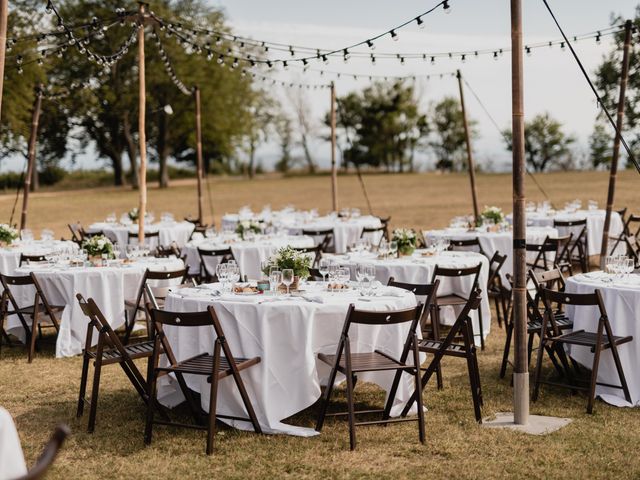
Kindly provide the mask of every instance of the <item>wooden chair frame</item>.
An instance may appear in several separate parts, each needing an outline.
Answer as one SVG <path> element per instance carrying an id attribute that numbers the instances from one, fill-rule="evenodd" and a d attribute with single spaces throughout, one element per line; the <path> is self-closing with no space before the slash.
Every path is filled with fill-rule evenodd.
<path id="1" fill-rule="evenodd" d="M 50 439 L 45 446 L 41 454 L 34 465 L 29 470 L 26 474 L 16 479 L 17 480 L 36 480 L 44 478 L 45 475 L 53 463 L 66 438 L 70 435 L 71 431 L 69 427 L 64 424 L 60 424 L 55 429 Z"/>
<path id="2" fill-rule="evenodd" d="M 481 246 L 478 236 L 473 238 L 463 239 L 449 239 L 449 244 L 448 251 L 473 251 L 471 248 L 475 247 L 479 250 L 475 253 L 479 253 L 485 256 L 488 256 Z"/>
<path id="3" fill-rule="evenodd" d="M 200 260 L 200 281 L 205 282 L 214 282 L 218 281 L 216 272 L 210 273 L 206 265 L 205 258 L 208 257 L 221 257 L 220 263 L 227 263 L 231 260 L 235 260 L 235 258 L 231 248 L 211 250 L 205 249 L 197 248 Z"/>
<path id="4" fill-rule="evenodd" d="M 507 255 L 501 255 L 497 250 L 489 261 L 489 274 L 487 284 L 487 293 L 490 299 L 494 299 L 497 321 L 500 328 L 507 323 L 508 307 L 507 303 L 510 298 L 511 293 L 511 289 L 507 289 L 503 284 L 500 272 L 507 259 Z"/>
<path id="5" fill-rule="evenodd" d="M 554 228 L 577 228 L 582 227 L 577 235 L 572 234 L 572 238 L 568 246 L 567 258 L 571 264 L 575 262 L 579 263 L 583 272 L 589 272 L 589 251 L 587 225 L 587 219 L 582 219 L 580 220 L 570 220 L 566 221 L 554 220 L 553 224 Z"/>
<path id="6" fill-rule="evenodd" d="M 301 233 L 304 235 L 314 237 L 323 237 L 317 245 L 321 246 L 321 251 L 324 253 L 332 253 L 335 249 L 335 237 L 333 229 L 315 230 L 307 229 L 303 229 Z M 334 244 L 331 248 L 332 243 Z"/>

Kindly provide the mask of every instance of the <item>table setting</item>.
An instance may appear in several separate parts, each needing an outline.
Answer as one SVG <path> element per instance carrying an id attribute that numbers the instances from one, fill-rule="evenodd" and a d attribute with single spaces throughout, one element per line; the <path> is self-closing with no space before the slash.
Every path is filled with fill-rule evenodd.
<path id="1" fill-rule="evenodd" d="M 618 351 L 631 395 L 632 403 L 626 401 L 621 390 L 598 385 L 595 393 L 608 403 L 618 406 L 640 406 L 640 375 L 636 366 L 640 363 L 640 324 L 637 319 L 640 308 L 640 274 L 634 272 L 633 259 L 619 255 L 605 258 L 605 271 L 596 271 L 572 276 L 566 280 L 565 291 L 569 293 L 592 293 L 596 288 L 600 291 L 614 335 L 619 336 L 632 335 L 633 339 L 630 343 L 620 346 Z M 599 313 L 596 309 L 567 306 L 567 315 L 574 320 L 574 330 L 596 331 Z M 612 355 L 610 350 L 604 350 L 601 355 L 597 381 L 607 383 L 618 384 L 618 379 Z M 591 368 L 594 354 L 586 347 L 572 346 L 570 352 L 572 357 L 587 368 Z"/>
<path id="2" fill-rule="evenodd" d="M 26 233 L 22 239 L 15 239 L 10 243 L 0 246 L 0 272 L 6 275 L 13 275 L 19 264 L 21 255 L 37 256 L 51 254 L 70 254 L 78 251 L 78 245 L 72 241 L 55 240 L 51 231 L 43 231 L 40 239 L 34 239 L 32 234 L 30 235 Z"/>
<path id="3" fill-rule="evenodd" d="M 159 232 L 159 236 L 157 241 L 160 245 L 167 246 L 174 243 L 179 247 L 184 246 L 189 240 L 195 228 L 193 223 L 185 221 L 176 221 L 171 213 L 163 212 L 159 222 L 154 222 L 155 218 L 154 213 L 148 213 L 145 217 L 145 233 L 152 233 Z M 92 223 L 87 229 L 87 233 L 93 233 L 102 232 L 113 242 L 123 246 L 129 244 L 128 233 L 138 233 L 138 228 L 137 224 L 138 218 L 137 209 L 135 208 L 130 211 L 122 215 L 118 221 L 115 212 L 109 214 L 104 221 Z M 148 243 L 155 247 L 156 239 L 149 239 Z"/>
<path id="4" fill-rule="evenodd" d="M 390 287 L 379 287 L 375 292 L 363 291 L 350 281 L 341 280 L 341 289 L 330 288 L 326 282 L 301 282 L 296 289 L 281 290 L 285 270 L 272 270 L 269 277 L 272 283 L 262 291 L 257 290 L 258 284 L 237 284 L 235 277 L 224 284 L 210 284 L 171 292 L 166 299 L 165 308 L 171 311 L 203 311 L 210 305 L 214 306 L 234 355 L 246 357 L 261 356 L 261 363 L 243 373 L 243 378 L 261 426 L 265 432 L 304 436 L 317 435 L 314 429 L 286 424 L 282 420 L 308 407 L 317 401 L 330 369 L 316 358 L 318 353 L 335 353 L 349 304 L 353 304 L 359 309 L 375 311 L 389 311 L 409 308 L 416 305 L 416 297 L 410 292 Z M 397 358 L 407 334 L 406 325 L 374 326 L 362 325 L 352 329 L 351 345 L 354 352 L 378 349 Z M 212 352 L 215 337 L 212 328 L 167 328 L 165 330 L 178 360 L 203 352 Z M 225 414 L 239 414 L 244 411 L 240 398 L 229 382 L 222 381 L 218 395 L 218 412 Z M 171 379 L 159 388 L 159 400 L 170 407 L 179 403 L 183 397 Z M 410 376 L 404 375 L 391 414 L 398 415 L 414 389 Z M 386 390 L 390 388 L 393 375 L 387 372 L 359 374 L 359 379 L 377 384 Z M 186 375 L 188 387 L 200 393 L 203 408 L 207 408 L 209 387 L 206 381 Z M 251 428 L 242 422 L 230 423 L 237 428 Z M 252 293 L 243 291 L 252 287 L 256 289 Z"/>

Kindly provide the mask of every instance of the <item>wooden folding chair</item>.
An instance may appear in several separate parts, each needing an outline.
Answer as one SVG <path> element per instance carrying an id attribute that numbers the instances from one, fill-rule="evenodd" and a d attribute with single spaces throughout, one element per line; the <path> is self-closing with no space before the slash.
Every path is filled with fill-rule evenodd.
<path id="1" fill-rule="evenodd" d="M 583 294 L 560 292 L 542 288 L 541 297 L 545 307 L 545 313 L 543 319 L 542 335 L 536 367 L 534 389 L 532 400 L 536 401 L 539 395 L 540 385 L 544 383 L 576 390 L 588 391 L 587 413 L 592 414 L 595 397 L 595 391 L 597 384 L 613 388 L 622 389 L 627 403 L 632 401 L 618 352 L 618 346 L 633 341 L 633 336 L 614 336 L 599 288 L 595 289 L 593 293 Z M 567 383 L 561 383 L 541 380 L 542 362 L 542 349 L 548 345 L 564 351 L 564 345 L 571 345 L 589 347 L 594 354 L 589 384 L 586 386 L 579 383 L 572 375 L 570 369 L 566 366 L 567 378 Z M 555 314 L 551 304 L 563 305 L 598 307 L 599 316 L 597 331 L 574 330 L 563 334 L 555 322 Z M 616 385 L 597 381 L 598 370 L 601 352 L 607 349 L 611 350 L 620 385 Z"/>
<path id="2" fill-rule="evenodd" d="M 152 232 L 145 232 L 144 237 L 144 241 L 151 245 L 153 242 L 156 246 L 159 245 L 159 231 Z M 140 233 L 136 232 L 129 231 L 127 237 L 127 241 L 130 245 L 134 239 L 138 244 L 139 234 Z"/>
<path id="3" fill-rule="evenodd" d="M 182 254 L 180 247 L 178 246 L 176 242 L 172 242 L 170 245 L 166 246 L 158 245 L 155 250 L 154 255 L 157 258 L 170 258 L 172 257 L 181 258 Z"/>
<path id="4" fill-rule="evenodd" d="M 489 274 L 487 284 L 487 291 L 489 299 L 493 299 L 495 304 L 497 321 L 500 328 L 507 322 L 507 317 L 508 304 L 511 294 L 511 289 L 507 289 L 503 284 L 501 274 L 501 270 L 507 259 L 507 255 L 501 255 L 497 250 L 489 262 Z"/>
<path id="5" fill-rule="evenodd" d="M 83 354 L 83 361 L 77 408 L 77 417 L 79 418 L 83 415 L 88 377 L 89 365 L 92 360 L 94 364 L 94 370 L 90 401 L 89 402 L 90 407 L 88 425 L 88 432 L 92 433 L 95 427 L 100 381 L 103 366 L 118 364 L 122 369 L 143 401 L 148 404 L 147 383 L 135 364 L 134 360 L 144 358 L 150 359 L 153 349 L 153 341 L 148 341 L 123 345 L 119 338 L 93 299 L 86 300 L 79 292 L 76 297 L 83 312 L 88 318 L 88 323 Z M 93 338 L 94 330 L 98 331 L 97 345 L 93 348 Z"/>
<path id="6" fill-rule="evenodd" d="M 50 305 L 35 275 L 32 273 L 25 276 L 12 276 L 0 274 L 0 282 L 3 288 L 2 296 L 3 314 L 0 325 L 4 331 L 4 323 L 8 316 L 13 315 L 17 316 L 25 331 L 26 337 L 26 344 L 28 351 L 28 362 L 31 363 L 34 355 L 36 344 L 36 327 L 40 336 L 42 336 L 42 327 L 53 327 L 59 333 L 59 317 L 65 306 Z M 20 306 L 10 288 L 11 287 L 26 287 L 31 285 L 35 290 L 34 301 L 32 305 Z M 31 322 L 27 321 L 27 317 L 31 317 Z"/>
<path id="7" fill-rule="evenodd" d="M 26 474 L 14 480 L 38 480 L 44 478 L 47 472 L 54 462 L 54 461 L 66 438 L 70 435 L 71 431 L 69 427 L 64 424 L 60 424 L 55 429 L 50 439 L 45 446 L 41 454 L 34 465 L 29 470 Z"/>
<path id="8" fill-rule="evenodd" d="M 152 438 L 152 429 L 154 424 L 169 425 L 207 430 L 207 442 L 206 453 L 209 455 L 213 453 L 216 417 L 220 418 L 251 422 L 256 433 L 263 433 L 239 372 L 260 363 L 260 357 L 244 358 L 234 357 L 213 307 L 209 306 L 206 312 L 191 312 L 187 313 L 169 312 L 151 308 L 151 315 L 155 328 L 154 346 L 149 379 L 149 397 L 155 400 L 157 395 L 157 381 L 159 377 L 168 374 L 174 374 L 195 420 L 195 424 L 176 423 L 169 420 L 155 420 L 154 415 L 155 408 L 153 403 L 148 403 L 145 433 L 145 444 L 150 445 Z M 164 331 L 165 326 L 181 328 L 212 326 L 216 334 L 216 338 L 212 355 L 205 353 L 180 361 L 176 359 Z M 242 417 L 217 414 L 216 407 L 217 393 L 220 380 L 231 375 L 242 399 L 248 417 Z M 207 426 L 200 425 L 200 410 L 184 380 L 184 374 L 206 376 L 211 385 Z M 161 354 L 166 354 L 168 365 L 162 367 L 158 361 Z"/>
<path id="9" fill-rule="evenodd" d="M 235 260 L 235 258 L 231 248 L 213 250 L 203 249 L 199 247 L 197 249 L 200 260 L 200 281 L 209 283 L 219 281 L 215 269 L 212 273 L 207 266 L 206 261 L 207 258 L 212 259 L 219 258 L 219 263 L 227 263 L 231 260 Z"/>
<path id="10" fill-rule="evenodd" d="M 407 421 L 416 421 L 415 418 L 390 419 L 390 413 L 402 373 L 406 372 L 414 376 L 416 389 L 421 392 L 418 345 L 416 330 L 423 309 L 421 305 L 411 309 L 389 312 L 358 311 L 352 303 L 349 307 L 335 356 L 321 353 L 317 357 L 332 367 L 322 400 L 315 430 L 321 432 L 326 416 L 342 416 L 347 415 L 349 424 L 350 447 L 353 451 L 356 446 L 355 426 L 384 424 Z M 410 324 L 408 334 L 398 360 L 378 350 L 371 352 L 351 353 L 349 334 L 351 325 L 387 326 L 398 325 L 404 323 Z M 370 371 L 392 371 L 396 372 L 384 409 L 380 410 L 354 411 L 353 377 L 356 373 Z M 348 412 L 327 414 L 328 404 L 335 385 L 336 376 L 338 372 L 346 375 Z M 423 444 L 425 439 L 424 424 L 424 414 L 420 397 L 417 417 L 420 440 Z M 382 420 L 355 422 L 357 414 L 382 413 Z M 407 362 L 410 353 L 413 357 L 411 362 Z"/>
<path id="11" fill-rule="evenodd" d="M 432 278 L 432 283 L 441 278 L 459 278 L 468 276 L 472 277 L 472 285 L 469 291 L 468 295 L 472 295 L 479 287 L 479 277 L 482 265 L 480 262 L 477 266 L 465 268 L 446 268 L 436 265 Z M 433 322 L 434 327 L 439 329 L 440 319 L 440 311 L 441 307 L 448 306 L 454 307 L 458 306 L 462 307 L 467 303 L 470 297 L 463 294 L 450 294 L 436 297 L 436 303 L 438 307 L 434 313 L 437 320 Z M 478 309 L 479 331 L 481 346 L 483 351 L 485 346 L 483 319 L 481 309 Z M 436 338 L 440 339 L 439 330 L 436 332 Z"/>
<path id="12" fill-rule="evenodd" d="M 635 235 L 628 235 L 624 238 L 627 248 L 627 255 L 634 259 L 634 265 L 636 269 L 640 267 L 640 243 Z"/>
<path id="13" fill-rule="evenodd" d="M 384 230 L 383 237 L 386 241 L 390 241 L 389 226 L 391 218 L 391 216 L 386 216 L 388 217 L 378 217 Z"/>
<path id="14" fill-rule="evenodd" d="M 187 276 L 187 268 L 173 271 L 152 271 L 147 269 L 143 276 L 134 301 L 125 301 L 125 330 L 124 343 L 128 344 L 131 334 L 136 323 L 137 313 L 142 310 L 145 314 L 145 321 L 148 333 L 151 327 L 150 323 L 150 319 L 147 315 L 144 305 L 143 298 L 145 287 L 149 281 L 162 282 L 169 282 L 175 279 L 180 279 L 180 284 L 185 283 Z"/>
<path id="15" fill-rule="evenodd" d="M 307 254 L 310 256 L 313 256 L 312 265 L 313 268 L 317 268 L 322 257 L 322 251 L 321 244 L 313 247 L 290 247 L 294 250 L 300 253 Z"/>
<path id="16" fill-rule="evenodd" d="M 529 253 L 535 253 L 535 257 L 533 260 L 527 259 L 526 265 L 529 269 L 547 271 L 556 265 L 560 266 L 563 271 L 568 271 L 572 275 L 572 262 L 570 256 L 570 249 L 572 233 L 568 235 L 554 238 L 547 236 L 541 244 L 529 243 L 526 244 L 526 251 Z"/>
<path id="17" fill-rule="evenodd" d="M 482 422 L 481 408 L 483 403 L 479 369 L 477 359 L 477 351 L 475 346 L 472 322 L 470 316 L 471 312 L 479 309 L 481 302 L 481 289 L 475 289 L 470 295 L 468 300 L 451 329 L 443 340 L 423 339 L 419 341 L 418 348 L 419 352 L 431 354 L 433 357 L 426 369 L 421 369 L 424 373 L 421 379 L 421 388 L 416 388 L 402 412 L 403 417 L 407 415 L 414 402 L 418 401 L 418 410 L 422 410 L 422 391 L 425 387 L 445 356 L 457 357 L 466 359 L 475 416 L 477 422 Z M 455 337 L 462 336 L 462 343 L 455 343 Z"/>
<path id="18" fill-rule="evenodd" d="M 559 233 L 568 232 L 572 234 L 568 247 L 568 251 L 567 258 L 571 264 L 578 263 L 581 267 L 583 273 L 589 271 L 589 249 L 588 240 L 587 219 L 571 220 L 566 221 L 554 220 L 553 224 L 554 228 L 558 229 Z"/>
<path id="19" fill-rule="evenodd" d="M 310 236 L 317 240 L 319 240 L 317 244 L 321 247 L 321 251 L 324 253 L 335 253 L 334 237 L 334 233 L 333 229 L 318 230 L 314 230 L 302 229 L 302 235 Z"/>
<path id="20" fill-rule="evenodd" d="M 68 227 L 71 233 L 71 241 L 75 242 L 76 244 L 81 245 L 84 239 L 83 233 L 83 229 L 79 222 L 75 224 L 68 224 Z"/>
<path id="21" fill-rule="evenodd" d="M 19 267 L 20 267 L 24 264 L 30 265 L 28 264 L 32 263 L 42 263 L 46 262 L 46 256 L 44 255 L 29 255 L 22 253 L 20 254 L 19 263 Z"/>
<path id="22" fill-rule="evenodd" d="M 382 240 L 387 238 L 388 234 L 387 226 L 383 224 L 379 227 L 364 227 L 359 238 L 364 239 L 371 239 L 371 244 L 376 247 L 379 246 Z M 375 239 L 378 234 L 380 235 L 376 241 Z"/>
<path id="23" fill-rule="evenodd" d="M 487 256 L 487 255 L 482 248 L 478 237 L 467 239 L 449 239 L 449 245 L 448 250 L 453 251 L 473 251 L 482 255 Z"/>

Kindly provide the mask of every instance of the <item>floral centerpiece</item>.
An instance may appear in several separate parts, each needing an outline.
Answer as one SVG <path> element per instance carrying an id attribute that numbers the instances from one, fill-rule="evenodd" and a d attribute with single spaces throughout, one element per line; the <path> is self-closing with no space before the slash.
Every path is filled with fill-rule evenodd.
<path id="1" fill-rule="evenodd" d="M 495 228 L 505 222 L 505 216 L 503 212 L 499 207 L 493 206 L 485 206 L 485 208 L 482 212 L 480 216 L 480 225 L 488 225 L 490 229 Z"/>
<path id="2" fill-rule="evenodd" d="M 292 269 L 294 274 L 294 281 L 291 285 L 290 289 L 296 289 L 300 278 L 304 279 L 308 277 L 312 261 L 311 257 L 307 254 L 298 251 L 288 246 L 277 250 L 276 253 L 269 258 L 268 266 L 263 269 L 263 273 L 268 277 L 270 273 L 270 267 L 274 265 L 281 271 L 285 269 Z"/>
<path id="3" fill-rule="evenodd" d="M 82 249 L 84 249 L 92 260 L 102 259 L 102 255 L 106 255 L 108 259 L 114 259 L 115 257 L 113 246 L 112 242 L 108 238 L 103 235 L 96 235 L 85 240 L 82 244 Z"/>
<path id="4" fill-rule="evenodd" d="M 127 214 L 129 218 L 132 222 L 137 222 L 139 217 L 139 211 L 137 207 L 132 208 Z"/>
<path id="5" fill-rule="evenodd" d="M 256 222 L 249 220 L 241 220 L 237 225 L 235 231 L 240 237 L 240 238 L 244 240 L 245 234 L 248 232 L 253 232 L 254 234 L 258 234 L 262 232 L 262 228 L 260 224 Z"/>
<path id="6" fill-rule="evenodd" d="M 14 228 L 7 224 L 0 224 L 0 245 L 10 245 L 19 236 L 18 231 Z"/>
<path id="7" fill-rule="evenodd" d="M 392 241 L 395 241 L 397 245 L 399 254 L 405 256 L 411 255 L 414 251 L 416 247 L 417 241 L 417 236 L 414 230 L 410 229 L 393 229 Z"/>

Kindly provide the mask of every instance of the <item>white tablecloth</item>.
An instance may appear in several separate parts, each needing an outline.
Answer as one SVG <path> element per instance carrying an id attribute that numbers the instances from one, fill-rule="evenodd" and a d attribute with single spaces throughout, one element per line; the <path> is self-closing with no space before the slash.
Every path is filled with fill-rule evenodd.
<path id="1" fill-rule="evenodd" d="M 8 411 L 0 407 L 0 480 L 12 480 L 26 474 L 27 470 L 21 446 L 19 437 L 12 418 Z"/>
<path id="2" fill-rule="evenodd" d="M 307 436 L 317 434 L 313 429 L 283 424 L 282 420 L 314 404 L 321 395 L 321 384 L 326 383 L 330 368 L 316 358 L 319 352 L 335 354 L 349 303 L 355 303 L 357 309 L 380 311 L 404 309 L 417 305 L 413 293 L 396 290 L 399 297 L 379 297 L 366 302 L 359 300 L 356 292 L 326 293 L 322 284 L 304 286 L 310 294 L 319 295 L 324 303 L 317 303 L 298 298 L 281 299 L 273 302 L 270 297 L 262 295 L 244 297 L 229 295 L 214 298 L 208 291 L 192 289 L 168 296 L 164 309 L 171 311 L 201 311 L 213 303 L 234 356 L 246 357 L 261 356 L 261 363 L 242 372 L 242 376 L 260 424 L 265 432 Z M 350 335 L 352 351 L 357 352 L 379 349 L 398 358 L 408 331 L 408 324 L 384 326 L 353 326 Z M 215 337 L 212 327 L 202 328 L 165 328 L 178 361 L 204 352 L 212 352 Z M 227 377 L 221 382 L 217 400 L 219 413 L 246 416 L 232 379 Z M 408 375 L 404 375 L 397 394 L 393 414 L 397 416 L 413 391 L 413 381 Z M 189 387 L 202 395 L 202 407 L 208 408 L 210 386 L 204 378 L 186 376 Z M 386 389 L 390 388 L 393 372 L 358 374 L 359 380 L 373 382 Z M 181 397 L 169 384 L 159 389 L 159 398 L 166 404 L 175 405 Z M 250 424 L 238 421 L 236 427 L 251 429 Z"/>
<path id="3" fill-rule="evenodd" d="M 84 346 L 88 319 L 81 310 L 75 295 L 80 292 L 85 298 L 93 298 L 111 325 L 115 329 L 123 325 L 125 321 L 125 300 L 135 300 L 139 289 L 142 277 L 146 269 L 161 271 L 173 271 L 183 268 L 183 261 L 173 258 L 162 259 L 148 258 L 139 260 L 131 264 L 106 267 L 68 267 L 24 266 L 16 270 L 16 275 L 25 275 L 34 272 L 50 304 L 65 306 L 60 319 L 60 328 L 56 345 L 56 357 L 72 356 L 81 353 Z M 32 287 L 15 287 L 12 291 L 20 305 L 33 304 L 34 292 Z M 8 320 L 8 331 L 19 336 L 22 328 L 17 318 Z"/>
<path id="4" fill-rule="evenodd" d="M 194 274 L 200 271 L 200 259 L 197 249 L 214 250 L 226 249 L 230 247 L 239 266 L 242 274 L 251 279 L 257 279 L 261 278 L 260 266 L 262 261 L 266 260 L 280 248 L 287 246 L 298 248 L 314 247 L 315 243 L 313 238 L 308 236 L 296 235 L 292 236 L 264 237 L 253 241 L 234 241 L 230 243 L 224 243 L 218 238 L 193 240 L 183 247 L 182 251 L 186 256 L 186 260 L 190 273 Z M 206 259 L 208 271 L 214 272 L 218 261 L 211 257 Z"/>
<path id="5" fill-rule="evenodd" d="M 566 280 L 566 291 L 570 293 L 593 293 L 594 289 L 600 289 L 611 325 L 613 334 L 617 336 L 633 335 L 633 341 L 617 347 L 626 379 L 628 384 L 633 405 L 640 407 L 640 325 L 638 314 L 640 310 L 640 275 L 633 275 L 627 280 L 612 282 L 606 282 L 600 279 L 609 277 L 601 272 L 592 272 L 585 275 L 576 275 Z M 567 307 L 567 315 L 574 320 L 574 329 L 596 332 L 599 315 L 596 307 Z M 598 381 L 620 385 L 611 351 L 606 350 L 601 353 L 598 375 Z M 596 394 L 608 403 L 619 406 L 630 406 L 625 400 L 622 390 L 597 385 Z M 571 356 L 587 368 L 592 369 L 593 355 L 587 347 L 571 346 Z"/>
<path id="6" fill-rule="evenodd" d="M 355 280 L 355 268 L 358 263 L 370 263 L 376 266 L 376 279 L 385 286 L 391 277 L 400 282 L 420 284 L 431 283 L 436 265 L 448 268 L 467 268 L 482 265 L 477 286 L 482 289 L 482 298 L 481 309 L 483 320 L 483 331 L 485 339 L 490 330 L 491 314 L 486 286 L 488 279 L 488 259 L 483 255 L 473 252 L 444 252 L 438 255 L 423 257 L 419 250 L 413 256 L 384 260 L 373 259 L 371 254 L 350 254 L 343 256 L 336 255 L 331 257 L 339 264 L 347 266 L 351 269 L 351 277 Z M 457 278 L 441 278 L 438 295 L 448 295 L 454 293 L 465 296 L 469 295 L 472 284 L 473 276 Z M 441 311 L 441 319 L 443 323 L 451 325 L 455 321 L 457 309 L 446 307 Z M 480 334 L 479 321 L 477 312 L 471 312 L 474 334 L 478 343 Z"/>
<path id="7" fill-rule="evenodd" d="M 503 255 L 507 255 L 507 259 L 501 270 L 501 274 L 504 286 L 508 286 L 506 274 L 513 274 L 513 235 L 512 231 L 498 232 L 468 231 L 467 229 L 447 228 L 448 229 L 424 231 L 423 235 L 425 239 L 435 239 L 442 238 L 456 240 L 462 240 L 478 238 L 481 246 L 486 255 L 490 258 L 497 252 Z M 555 228 L 548 226 L 538 227 L 532 226 L 526 228 L 526 243 L 539 244 L 543 243 L 547 236 L 551 238 L 557 238 L 558 233 Z"/>
<path id="8" fill-rule="evenodd" d="M 605 216 L 606 212 L 601 210 L 579 210 L 573 213 L 559 212 L 554 212 L 550 214 L 546 212 L 527 212 L 527 224 L 534 226 L 553 226 L 554 220 L 562 221 L 587 219 L 587 226 L 589 255 L 599 255 L 602 243 L 602 238 L 604 227 Z M 612 212 L 609 236 L 618 236 L 623 230 L 623 223 L 618 212 Z M 560 235 L 567 235 L 570 229 L 561 228 L 558 233 Z M 511 219 L 511 215 L 507 218 Z"/>
<path id="9" fill-rule="evenodd" d="M 154 233 L 159 230 L 159 241 L 160 245 L 167 246 L 174 242 L 180 247 L 184 246 L 188 242 L 191 235 L 195 228 L 194 223 L 184 221 L 182 222 L 160 222 L 145 226 L 145 233 Z M 138 229 L 137 224 L 131 225 L 114 224 L 103 222 L 98 222 L 89 226 L 88 233 L 102 231 L 109 238 L 122 246 L 128 245 L 128 232 L 137 233 Z M 156 246 L 153 242 L 151 246 Z"/>
<path id="10" fill-rule="evenodd" d="M 15 271 L 18 267 L 21 254 L 30 255 L 44 255 L 52 253 L 70 253 L 78 251 L 78 247 L 76 243 L 69 241 L 52 240 L 48 241 L 37 240 L 30 242 L 18 242 L 7 248 L 0 248 L 0 273 L 7 275 L 13 275 Z"/>

